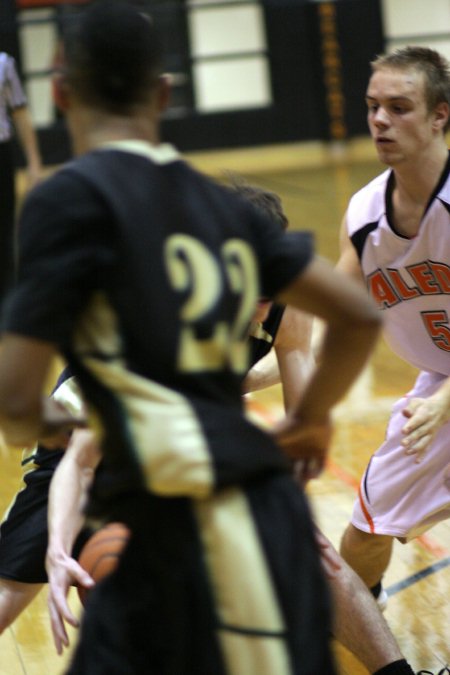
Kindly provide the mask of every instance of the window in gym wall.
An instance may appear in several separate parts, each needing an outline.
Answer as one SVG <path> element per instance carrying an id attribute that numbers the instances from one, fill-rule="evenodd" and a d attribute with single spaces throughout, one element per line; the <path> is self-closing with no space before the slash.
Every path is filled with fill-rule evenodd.
<path id="1" fill-rule="evenodd" d="M 387 51 L 392 51 L 397 48 L 403 47 L 408 44 L 429 47 L 442 53 L 446 58 L 450 58 L 450 3 L 446 0 L 435 0 L 431 3 L 427 3 L 422 0 L 397 0 L 393 2 L 389 0 L 382 0 L 382 12 Z"/>
<path id="2" fill-rule="evenodd" d="M 34 123 L 39 127 L 45 127 L 54 122 L 55 113 L 51 93 L 51 85 L 50 70 L 57 40 L 57 27 L 55 21 L 55 9 L 34 9 L 32 10 L 25 10 L 18 13 L 19 25 L 19 35 L 22 63 L 25 79 L 25 86 Z"/>
<path id="3" fill-rule="evenodd" d="M 260 2 L 247 0 L 189 0 L 187 4 L 189 34 L 191 49 L 193 85 L 196 110 L 203 113 L 265 107 L 272 103 L 270 72 L 267 51 L 263 10 Z"/>

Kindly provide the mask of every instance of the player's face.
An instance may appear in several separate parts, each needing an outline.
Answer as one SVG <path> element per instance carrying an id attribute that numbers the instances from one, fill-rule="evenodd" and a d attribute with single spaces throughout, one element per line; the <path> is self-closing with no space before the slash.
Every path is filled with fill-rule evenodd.
<path id="1" fill-rule="evenodd" d="M 429 112 L 426 105 L 423 74 L 414 69 L 404 70 L 383 68 L 373 73 L 366 94 L 369 128 L 381 162 L 393 167 L 406 162 L 416 162 L 430 146 L 436 131 L 433 125 L 435 118 L 434 114 Z"/>

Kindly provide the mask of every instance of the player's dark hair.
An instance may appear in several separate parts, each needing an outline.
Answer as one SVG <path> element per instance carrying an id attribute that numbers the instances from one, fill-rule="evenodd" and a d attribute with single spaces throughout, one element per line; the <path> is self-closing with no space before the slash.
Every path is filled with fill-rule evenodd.
<path id="1" fill-rule="evenodd" d="M 414 46 L 407 46 L 398 49 L 389 54 L 378 56 L 371 64 L 372 72 L 385 68 L 391 68 L 403 70 L 414 69 L 424 74 L 426 103 L 429 112 L 433 111 L 438 104 L 442 102 L 450 103 L 450 63 L 445 57 L 435 50 L 426 47 Z M 450 118 L 448 123 L 446 129 L 450 124 Z"/>
<path id="2" fill-rule="evenodd" d="M 97 0 L 86 9 L 67 16 L 62 26 L 66 74 L 67 80 L 82 100 L 89 105 L 114 113 L 127 113 L 133 106 L 148 102 L 158 78 L 162 71 L 162 47 L 151 16 L 135 4 L 127 3 L 120 0 Z"/>
<path id="3" fill-rule="evenodd" d="M 284 230 L 288 228 L 288 220 L 283 210 L 282 203 L 278 195 L 261 187 L 249 184 L 242 180 L 235 177 L 230 177 L 230 183 L 231 189 L 240 195 L 245 199 L 250 202 Z"/>

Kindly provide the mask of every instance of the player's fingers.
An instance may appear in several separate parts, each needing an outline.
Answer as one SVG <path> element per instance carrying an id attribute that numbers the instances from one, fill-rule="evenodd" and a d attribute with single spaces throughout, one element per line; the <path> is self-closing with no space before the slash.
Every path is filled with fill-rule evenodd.
<path id="1" fill-rule="evenodd" d="M 408 401 L 408 403 L 402 411 L 402 413 L 405 417 L 410 418 L 412 417 L 423 402 L 423 399 L 421 399 L 413 398 Z"/>
<path id="2" fill-rule="evenodd" d="M 306 480 L 311 480 L 317 478 L 323 470 L 324 466 L 324 458 L 311 458 L 307 463 L 307 473 Z"/>
<path id="3" fill-rule="evenodd" d="M 95 581 L 88 575 L 90 574 L 85 573 L 84 575 L 80 575 L 76 582 L 76 585 L 79 586 L 83 587 L 84 589 L 88 590 L 92 589 L 95 585 Z"/>
<path id="4" fill-rule="evenodd" d="M 78 627 L 79 625 L 79 621 L 72 612 L 68 604 L 67 597 L 68 589 L 65 585 L 61 586 L 53 584 L 51 588 L 49 596 L 49 600 L 57 613 L 63 620 L 68 622 L 71 626 Z"/>
<path id="5" fill-rule="evenodd" d="M 74 560 L 73 561 L 70 569 L 70 573 L 73 578 L 74 583 L 88 589 L 93 587 L 95 584 L 94 580 L 85 569 Z"/>
<path id="6" fill-rule="evenodd" d="M 431 423 L 432 418 L 430 415 L 429 411 L 423 408 L 415 412 L 407 421 L 402 428 L 402 433 L 406 435 L 411 434 L 419 429 L 419 434 L 421 428 L 429 426 Z"/>
<path id="7" fill-rule="evenodd" d="M 50 621 L 54 644 L 58 655 L 62 654 L 64 647 L 69 647 L 69 639 L 65 627 L 58 610 L 57 607 L 51 598 L 49 598 L 48 603 Z"/>
<path id="8" fill-rule="evenodd" d="M 295 460 L 294 476 L 298 483 L 303 487 L 305 487 L 306 483 L 310 480 L 318 477 L 322 470 L 323 470 L 324 462 L 321 458 L 314 457 L 310 458 L 306 457 L 302 459 Z"/>
<path id="9" fill-rule="evenodd" d="M 420 462 L 424 455 L 432 440 L 432 435 L 429 433 L 422 436 L 416 440 L 410 442 L 406 448 L 405 453 L 407 455 L 415 455 L 415 461 Z"/>
<path id="10" fill-rule="evenodd" d="M 294 478 L 298 485 L 304 488 L 306 484 L 305 477 L 305 468 L 304 464 L 306 463 L 302 459 L 294 461 L 293 466 L 293 474 Z"/>
<path id="11" fill-rule="evenodd" d="M 409 422 L 403 426 L 402 431 L 403 436 L 402 445 L 406 447 L 411 446 L 425 436 L 431 434 L 434 426 L 432 418 L 423 415 L 421 416 L 415 416 L 412 422 Z"/>

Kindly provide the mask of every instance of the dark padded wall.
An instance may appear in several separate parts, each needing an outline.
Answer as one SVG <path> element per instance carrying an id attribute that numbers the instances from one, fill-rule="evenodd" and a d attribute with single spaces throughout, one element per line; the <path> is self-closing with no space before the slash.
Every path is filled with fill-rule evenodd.
<path id="1" fill-rule="evenodd" d="M 162 135 L 164 140 L 174 143 L 182 151 L 241 147 L 277 143 L 347 138 L 367 132 L 364 94 L 369 72 L 369 61 L 384 49 L 380 0 L 337 0 L 333 2 L 313 2 L 305 0 L 264 0 L 262 4 L 266 24 L 267 48 L 273 91 L 273 104 L 266 108 L 201 114 L 194 110 L 189 43 L 185 4 L 180 0 L 152 0 L 150 4 L 155 20 L 160 27 L 165 45 L 168 71 L 180 74 L 173 96 L 173 105 L 163 120 Z M 52 164 L 67 160 L 70 150 L 63 121 L 59 120 L 50 128 L 38 130 L 45 163 Z M 14 0 L 0 0 L 2 19 L 7 17 L 11 26 Z M 8 39 L 17 53 L 17 36 L 13 30 Z"/>

